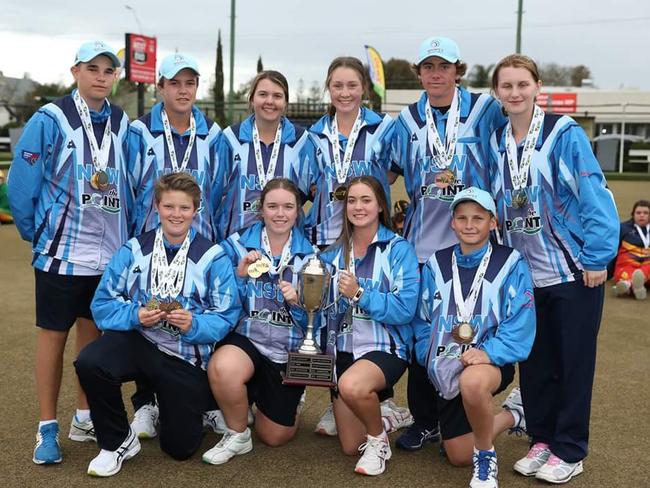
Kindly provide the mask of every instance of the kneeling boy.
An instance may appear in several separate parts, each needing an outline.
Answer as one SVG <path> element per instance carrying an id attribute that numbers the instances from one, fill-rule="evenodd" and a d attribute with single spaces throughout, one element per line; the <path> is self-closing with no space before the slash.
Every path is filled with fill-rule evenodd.
<path id="1" fill-rule="evenodd" d="M 188 459 L 198 448 L 202 440 L 203 414 L 210 404 L 211 394 L 205 369 L 215 342 L 224 338 L 234 327 L 242 309 L 232 266 L 222 248 L 198 234 L 191 225 L 200 201 L 200 188 L 192 177 L 185 173 L 172 173 L 157 180 L 154 191 L 155 206 L 160 218 L 160 226 L 130 240 L 115 253 L 103 276 L 91 305 L 94 318 L 103 335 L 81 351 L 75 365 L 80 382 L 88 398 L 100 452 L 89 464 L 88 473 L 95 476 L 111 476 L 120 470 L 123 461 L 136 455 L 140 449 L 139 439 L 129 425 L 121 393 L 121 383 L 141 379 L 151 386 L 158 399 L 160 415 L 160 448 L 175 459 Z"/>
<path id="2" fill-rule="evenodd" d="M 524 427 L 523 408 L 511 408 L 494 415 L 492 397 L 506 388 L 514 376 L 514 363 L 526 359 L 532 347 L 535 331 L 535 315 L 531 276 L 526 262 L 518 252 L 510 248 L 489 243 L 490 231 L 496 228 L 495 204 L 488 193 L 473 186 L 458 193 L 451 204 L 452 226 L 460 243 L 438 251 L 432 255 L 423 269 L 421 295 L 418 312 L 414 321 L 417 361 L 424 366 L 439 395 L 437 399 L 441 432 L 446 452 L 451 463 L 459 466 L 473 463 L 474 471 L 470 487 L 497 487 L 497 458 L 492 439 L 508 428 Z"/>

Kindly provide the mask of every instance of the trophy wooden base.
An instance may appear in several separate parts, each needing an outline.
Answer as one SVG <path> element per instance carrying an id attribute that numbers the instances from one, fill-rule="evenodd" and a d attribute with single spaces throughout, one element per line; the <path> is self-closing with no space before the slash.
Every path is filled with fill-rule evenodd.
<path id="1" fill-rule="evenodd" d="M 321 354 L 313 354 L 289 353 L 286 372 L 283 381 L 284 385 L 305 386 L 334 387 L 334 357 L 329 355 Z"/>

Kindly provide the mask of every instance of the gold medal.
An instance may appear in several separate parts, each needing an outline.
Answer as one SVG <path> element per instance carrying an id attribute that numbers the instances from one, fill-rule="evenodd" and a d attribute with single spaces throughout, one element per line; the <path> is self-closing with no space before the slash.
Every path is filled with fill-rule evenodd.
<path id="1" fill-rule="evenodd" d="M 525 189 L 519 189 L 512 192 L 512 207 L 516 209 L 522 208 L 524 206 L 528 203 L 528 198 Z"/>
<path id="2" fill-rule="evenodd" d="M 271 261 L 265 256 L 263 256 L 256 262 L 258 270 L 262 273 L 266 273 L 270 270 L 271 266 Z"/>
<path id="3" fill-rule="evenodd" d="M 258 260 L 248 266 L 248 268 L 247 272 L 248 276 L 255 279 L 259 278 L 262 274 L 262 272 L 258 265 L 259 264 L 259 260 Z"/>
<path id="4" fill-rule="evenodd" d="M 347 188 L 345 185 L 340 185 L 335 189 L 333 193 L 334 199 L 338 201 L 342 201 L 344 200 L 346 196 Z"/>
<path id="5" fill-rule="evenodd" d="M 443 189 L 447 188 L 447 187 L 456 182 L 456 174 L 450 169 L 448 168 L 443 171 L 436 174 L 434 182 L 437 187 Z"/>
<path id="6" fill-rule="evenodd" d="M 475 331 L 473 327 L 468 322 L 463 322 L 454 327 L 452 331 L 452 335 L 456 341 L 465 344 L 470 344 L 475 336 Z"/>
<path id="7" fill-rule="evenodd" d="M 146 310 L 150 311 L 157 310 L 159 309 L 160 303 L 155 298 L 151 298 L 145 305 Z"/>
<path id="8" fill-rule="evenodd" d="M 91 177 L 90 183 L 93 188 L 100 191 L 104 191 L 108 188 L 109 184 L 109 180 L 108 175 L 105 171 L 101 170 L 99 171 L 95 171 Z"/>

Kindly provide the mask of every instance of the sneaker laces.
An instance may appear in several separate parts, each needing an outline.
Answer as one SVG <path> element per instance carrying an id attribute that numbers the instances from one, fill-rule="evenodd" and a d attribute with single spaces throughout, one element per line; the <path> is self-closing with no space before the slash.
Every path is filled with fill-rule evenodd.
<path id="1" fill-rule="evenodd" d="M 388 443 L 382 439 L 374 437 L 369 436 L 366 442 L 360 445 L 358 449 L 361 454 L 365 454 L 366 449 L 371 449 L 379 456 L 384 460 L 387 455 L 388 447 Z"/>
<path id="2" fill-rule="evenodd" d="M 495 453 L 490 451 L 479 451 L 476 458 L 475 465 L 475 471 L 478 470 L 478 479 L 482 481 L 487 480 L 490 476 L 493 477 L 496 475 L 496 469 L 497 463 Z"/>
<path id="3" fill-rule="evenodd" d="M 56 424 L 51 424 L 43 427 L 38 431 L 39 437 L 40 445 L 46 448 L 58 446 L 58 440 L 59 436 L 58 431 Z"/>
<path id="4" fill-rule="evenodd" d="M 234 438 L 237 433 L 227 430 L 226 430 L 223 435 L 222 437 L 215 447 L 224 448 L 226 448 L 231 442 Z"/>
<path id="5" fill-rule="evenodd" d="M 532 459 L 536 458 L 541 455 L 544 451 L 548 449 L 548 445 L 540 442 L 533 444 L 526 457 L 530 459 Z"/>

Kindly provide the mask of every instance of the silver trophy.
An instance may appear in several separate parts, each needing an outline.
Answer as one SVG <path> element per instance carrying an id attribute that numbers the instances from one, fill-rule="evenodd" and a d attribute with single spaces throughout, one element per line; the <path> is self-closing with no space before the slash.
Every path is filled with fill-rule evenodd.
<path id="1" fill-rule="evenodd" d="M 302 302 L 301 307 L 308 313 L 308 324 L 304 338 L 296 353 L 289 353 L 287 367 L 283 383 L 290 385 L 303 385 L 333 387 L 335 383 L 333 374 L 334 360 L 332 355 L 322 354 L 315 342 L 313 335 L 314 331 L 314 318 L 317 313 L 326 307 L 329 293 L 329 288 L 331 275 L 318 257 L 312 257 L 299 273 L 299 295 Z"/>

